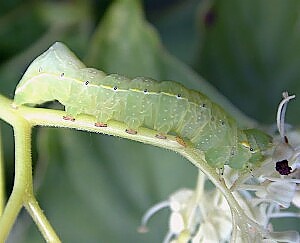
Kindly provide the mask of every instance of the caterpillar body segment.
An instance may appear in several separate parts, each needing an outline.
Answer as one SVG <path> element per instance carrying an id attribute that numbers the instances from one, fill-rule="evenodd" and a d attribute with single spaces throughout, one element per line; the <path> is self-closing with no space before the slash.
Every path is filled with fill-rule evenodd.
<path id="1" fill-rule="evenodd" d="M 76 118 L 79 114 L 86 114 L 95 117 L 95 126 L 105 126 L 110 119 L 123 122 L 128 126 L 128 130 L 132 134 L 138 131 L 139 127 L 145 127 L 155 130 L 161 137 L 171 132 L 177 134 L 182 144 L 188 141 L 196 148 L 204 152 L 207 163 L 214 168 L 221 168 L 226 164 L 235 169 L 242 170 L 248 167 L 254 167 L 263 161 L 263 152 L 270 146 L 271 138 L 266 134 L 255 129 L 245 130 L 239 129 L 235 121 L 216 104 L 211 101 L 204 95 L 199 92 L 187 89 L 179 83 L 168 81 L 158 82 L 151 79 L 140 77 L 131 79 L 115 74 L 107 75 L 101 71 L 91 68 L 86 68 L 64 44 L 57 42 L 44 53 L 32 62 L 16 89 L 15 93 L 14 104 L 18 106 L 25 104 L 39 104 L 53 100 L 57 100 L 64 105 L 68 117 Z"/>

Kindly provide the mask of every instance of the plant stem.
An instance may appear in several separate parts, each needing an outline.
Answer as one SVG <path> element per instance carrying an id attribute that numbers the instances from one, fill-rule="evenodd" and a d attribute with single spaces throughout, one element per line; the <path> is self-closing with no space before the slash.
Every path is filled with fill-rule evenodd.
<path id="1" fill-rule="evenodd" d="M 248 225 L 254 228 L 258 234 L 265 236 L 269 233 L 265 230 L 257 223 L 246 214 L 237 201 L 230 190 L 226 185 L 223 179 L 217 174 L 215 169 L 209 166 L 205 161 L 199 152 L 199 151 L 193 148 L 187 148 L 179 153 L 185 157 L 192 163 L 205 173 L 208 178 L 222 193 L 226 199 L 231 209 L 233 221 L 237 221 L 237 223 L 242 223 L 244 224 L 239 226 L 248 228 L 247 224 Z"/>
<path id="2" fill-rule="evenodd" d="M 24 205 L 36 223 L 47 242 L 61 242 L 50 225 L 42 211 L 38 205 L 33 194 L 32 169 L 31 148 L 31 137 L 32 125 L 20 115 L 18 110 L 13 108 L 11 101 L 0 95 L 0 104 L 1 108 L 0 113 L 0 118 L 1 118 L 13 126 L 15 139 L 15 176 L 13 189 L 0 220 L 0 242 L 4 242 L 8 235 L 22 206 Z"/>
<path id="3" fill-rule="evenodd" d="M 4 209 L 5 199 L 5 181 L 4 164 L 4 160 L 3 151 L 1 135 L 1 129 L 0 132 L 0 218 L 2 214 Z"/>
<path id="4" fill-rule="evenodd" d="M 51 242 L 56 243 L 61 242 L 57 235 L 44 214 L 42 210 L 39 206 L 37 201 L 33 195 L 34 194 L 30 194 L 27 198 L 24 203 L 24 205 L 28 212 L 31 216 L 35 222 L 43 236 L 46 241 L 47 242 Z"/>
<path id="5" fill-rule="evenodd" d="M 172 150 L 181 154 L 197 167 L 204 172 L 207 176 L 223 194 L 231 208 L 231 212 L 235 222 L 239 223 L 240 220 L 235 220 L 236 218 L 246 220 L 241 226 L 247 228 L 249 224 L 261 234 L 265 235 L 266 233 L 258 224 L 251 219 L 245 213 L 231 192 L 227 187 L 224 181 L 217 172 L 215 168 L 211 167 L 207 164 L 203 153 L 192 146 L 187 142 L 186 147 L 176 141 L 176 137 L 172 135 L 167 135 L 167 139 L 157 139 L 155 136 L 157 132 L 153 130 L 144 128 L 139 128 L 137 134 L 133 135 L 125 132 L 127 127 L 124 123 L 113 121 L 109 121 L 107 127 L 95 127 L 95 121 L 92 117 L 84 115 L 76 117 L 76 121 L 64 120 L 65 111 L 36 108 L 21 106 L 17 108 L 13 108 L 12 101 L 0 95 L 0 117 L 12 125 L 14 128 L 16 143 L 16 172 L 14 189 L 0 221 L 0 238 L 8 233 L 23 203 L 46 239 L 52 242 L 59 242 L 58 238 L 39 207 L 33 195 L 31 167 L 31 151 L 30 144 L 31 128 L 34 126 L 49 126 L 74 128 L 80 130 L 117 136 Z M 201 180 L 199 182 L 201 186 Z"/>
<path id="6" fill-rule="evenodd" d="M 28 189 L 32 188 L 32 181 L 31 154 L 31 127 L 26 120 L 20 121 L 13 125 L 14 126 L 15 146 L 15 174 L 14 185 L 13 190 L 9 198 L 8 202 L 0 219 L 0 242 L 4 242 L 8 235 L 14 223 L 19 212 L 22 207 L 25 194 L 27 193 Z"/>

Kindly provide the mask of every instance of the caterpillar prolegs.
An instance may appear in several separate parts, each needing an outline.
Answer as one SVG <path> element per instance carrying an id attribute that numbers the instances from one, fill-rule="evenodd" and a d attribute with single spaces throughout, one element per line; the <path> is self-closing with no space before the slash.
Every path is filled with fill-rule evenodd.
<path id="1" fill-rule="evenodd" d="M 228 115 L 221 107 L 211 101 L 204 95 L 199 92 L 188 89 L 178 83 L 170 81 L 159 82 L 148 78 L 139 77 L 131 79 L 115 74 L 108 75 L 93 68 L 87 68 L 64 44 L 57 42 L 31 63 L 17 87 L 15 93 L 14 102 L 16 106 L 27 104 L 31 105 L 40 104 L 48 101 L 57 100 L 65 106 L 66 117 L 74 119 L 82 113 L 94 117 L 96 126 L 106 126 L 109 120 L 114 120 L 125 123 L 128 127 L 127 131 L 132 134 L 138 133 L 141 126 L 157 131 L 157 139 L 165 138 L 165 134 L 172 133 L 178 135 L 178 142 L 184 145 L 186 141 L 204 154 L 208 164 L 215 168 L 223 168 L 225 164 L 236 170 L 245 170 L 259 165 L 264 159 L 264 153 L 272 144 L 271 137 L 263 132 L 255 129 L 249 129 L 243 130 L 239 128 L 235 120 Z"/>

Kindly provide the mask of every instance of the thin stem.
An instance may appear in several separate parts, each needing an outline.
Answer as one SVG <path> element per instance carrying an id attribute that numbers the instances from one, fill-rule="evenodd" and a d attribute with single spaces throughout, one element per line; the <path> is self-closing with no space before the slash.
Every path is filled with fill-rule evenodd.
<path id="1" fill-rule="evenodd" d="M 22 206 L 24 205 L 34 220 L 48 242 L 60 242 L 57 236 L 39 207 L 33 195 L 32 171 L 31 148 L 31 137 L 32 125 L 27 120 L 22 117 L 18 111 L 12 107 L 12 102 L 4 97 L 0 95 L 0 117 L 13 126 L 15 139 L 15 172 L 14 187 L 0 220 L 0 242 L 4 242 L 8 235 Z"/>
<path id="2" fill-rule="evenodd" d="M 232 228 L 233 228 L 231 237 L 230 242 L 230 243 L 234 243 L 238 241 L 235 240 L 237 240 L 238 234 L 238 224 L 237 219 L 233 214 L 232 219 Z"/>
<path id="3" fill-rule="evenodd" d="M 175 136 L 168 135 L 166 139 L 155 139 L 156 131 L 144 128 L 140 128 L 135 136 L 125 132 L 127 126 L 123 123 L 113 121 L 108 123 L 108 127 L 96 127 L 94 124 L 95 120 L 91 117 L 83 115 L 78 117 L 75 122 L 62 119 L 66 112 L 62 111 L 28 107 L 22 106 L 12 109 L 12 101 L 0 95 L 0 117 L 15 127 L 15 135 L 22 133 L 24 137 L 18 141 L 16 135 L 16 149 L 20 149 L 16 153 L 20 158 L 16 162 L 16 171 L 15 188 L 21 191 L 12 193 L 11 197 L 15 196 L 16 198 L 10 200 L 7 207 L 11 210 L 14 210 L 14 215 L 4 217 L 7 210 L 6 207 L 3 217 L 0 222 L 0 232 L 1 234 L 1 222 L 3 226 L 6 218 L 14 219 L 20 209 L 22 201 L 20 195 L 27 187 L 22 183 L 26 182 L 26 177 L 31 189 L 28 192 L 32 193 L 31 163 L 30 152 L 30 141 L 25 141 L 26 135 L 21 130 L 31 131 L 31 126 L 48 126 L 73 128 L 81 130 L 106 134 L 117 136 L 153 145 L 172 150 L 179 153 L 185 157 L 206 174 L 206 175 L 222 193 L 226 199 L 232 210 L 232 217 L 237 217 L 246 221 L 241 227 L 245 227 L 249 224 L 263 235 L 267 234 L 264 229 L 250 218 L 245 213 L 236 200 L 232 193 L 227 187 L 223 179 L 217 174 L 216 169 L 211 167 L 205 162 L 204 155 L 201 151 L 194 149 L 188 142 L 186 147 L 177 142 Z M 36 217 L 35 213 L 38 211 L 39 219 L 45 219 L 38 207 L 31 208 L 32 205 L 25 202 L 26 207 L 33 217 Z M 50 226 L 43 225 L 43 221 L 33 218 L 41 230 L 45 237 L 48 237 L 45 228 L 49 227 L 47 232 L 54 232 Z M 16 116 L 22 118 L 22 122 L 17 124 L 14 120 Z M 27 174 L 22 176 L 17 174 L 17 169 L 22 172 Z M 28 130 L 23 124 L 28 124 Z M 23 143 L 27 144 L 28 148 L 24 147 Z M 27 159 L 20 161 L 22 157 Z M 15 199 L 14 204 L 10 202 Z M 28 133 L 28 140 L 31 134 Z"/>
<path id="4" fill-rule="evenodd" d="M 12 109 L 10 100 L 7 99 L 0 95 L 0 116 L 3 120 L 12 125 L 14 129 L 15 141 L 15 180 L 13 190 L 8 201 L 3 213 L 0 219 L 0 242 L 4 242 L 7 237 L 12 226 L 22 206 L 23 202 L 23 198 L 27 188 L 33 184 L 30 180 L 31 176 L 31 127 L 29 123 L 19 115 Z"/>
<path id="5" fill-rule="evenodd" d="M 239 219 L 243 219 L 244 224 L 248 224 L 255 229 L 262 235 L 265 236 L 269 233 L 265 230 L 258 224 L 247 215 L 246 215 L 244 211 L 236 200 L 231 191 L 227 187 L 223 179 L 222 180 L 218 174 L 217 174 L 215 169 L 209 166 L 203 159 L 203 157 L 199 152 L 192 148 L 187 148 L 182 152 L 178 152 L 180 153 L 196 166 L 201 170 L 205 172 L 206 175 L 211 181 L 222 193 L 226 199 L 232 211 L 232 216 L 233 218 L 237 216 Z"/>
<path id="6" fill-rule="evenodd" d="M 37 201 L 34 196 L 31 193 L 26 199 L 24 203 L 24 205 L 30 215 L 35 222 L 43 236 L 47 243 L 48 242 L 57 243 L 61 242 L 54 230 L 48 221 L 42 210 L 39 206 Z"/>
<path id="7" fill-rule="evenodd" d="M 13 190 L 9 198 L 8 202 L 0 219 L 0 242 L 4 242 L 8 235 L 23 204 L 24 197 L 26 194 L 28 189 L 32 188 L 32 181 L 31 154 L 31 126 L 24 120 L 16 123 L 14 127 L 15 143 L 15 174 L 14 185 Z"/>
<path id="8" fill-rule="evenodd" d="M 276 213 L 273 213 L 269 214 L 269 217 L 272 218 L 280 218 L 291 217 L 300 218 L 300 213 L 292 212 L 280 212 Z"/>
<path id="9" fill-rule="evenodd" d="M 200 201 L 201 197 L 203 196 L 203 192 L 205 184 L 206 178 L 205 174 L 199 169 L 198 172 L 196 188 L 195 192 L 196 190 L 196 202 Z"/>
<path id="10" fill-rule="evenodd" d="M 1 129 L 0 132 L 0 218 L 2 214 L 4 209 L 5 199 L 5 181 L 4 164 L 4 160 L 3 151 L 1 135 Z"/>
<path id="11" fill-rule="evenodd" d="M 159 140 L 155 138 L 156 132 L 149 129 L 141 128 L 142 134 L 131 135 L 125 132 L 127 127 L 123 123 L 115 122 L 108 123 L 108 127 L 103 128 L 95 127 L 93 118 L 84 115 L 76 119 L 76 122 L 67 121 L 61 118 L 66 114 L 63 111 L 51 110 L 21 106 L 18 111 L 33 125 L 49 126 L 62 127 L 66 127 L 93 132 L 98 132 L 111 135 L 123 137 L 133 140 L 172 150 L 181 154 L 189 160 L 206 174 L 211 181 L 220 189 L 231 206 L 233 206 L 237 213 L 242 217 L 249 219 L 249 224 L 256 228 L 261 228 L 258 224 L 251 220 L 245 214 L 235 199 L 223 180 L 220 180 L 220 176 L 216 172 L 215 168 L 210 167 L 204 160 L 204 155 L 200 153 L 200 151 L 188 146 L 186 148 L 176 142 L 176 137 L 168 135 L 168 139 L 162 140 L 164 139 Z"/>
<path id="12" fill-rule="evenodd" d="M 142 127 L 138 129 L 138 133 L 134 135 L 130 134 L 125 131 L 128 127 L 124 123 L 115 121 L 108 121 L 107 127 L 95 127 L 95 121 L 92 117 L 85 115 L 80 115 L 75 121 L 65 120 L 62 117 L 66 115 L 64 111 L 39 108 L 33 108 L 24 106 L 20 106 L 15 110 L 23 117 L 33 126 L 42 126 L 66 128 L 73 128 L 79 130 L 105 134 L 117 136 L 144 143 L 168 149 L 175 151 L 180 151 L 185 147 L 178 143 L 175 136 L 171 135 L 167 135 L 167 139 L 158 139 L 154 136 L 158 133 L 156 131 Z M 0 97 L 0 106 L 1 104 L 1 95 Z"/>

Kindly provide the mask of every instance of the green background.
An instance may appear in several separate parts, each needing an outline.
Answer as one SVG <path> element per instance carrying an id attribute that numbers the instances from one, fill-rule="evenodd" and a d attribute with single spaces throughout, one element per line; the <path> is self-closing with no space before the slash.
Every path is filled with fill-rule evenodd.
<path id="1" fill-rule="evenodd" d="M 14 88 L 31 61 L 56 41 L 63 41 L 89 66 L 98 68 L 108 73 L 117 73 L 129 76 L 146 76 L 161 80 L 175 80 L 191 88 L 202 91 L 225 108 L 243 125 L 249 125 L 253 120 L 243 117 L 234 107 L 261 124 L 275 124 L 276 109 L 281 99 L 281 93 L 286 90 L 296 95 L 300 94 L 300 1 L 294 0 L 243 0 L 216 1 L 202 0 L 170 0 L 166 1 L 150 0 L 140 2 L 135 0 L 111 1 L 27 1 L 16 0 L 12 1 L 0 1 L 0 92 L 13 99 Z M 170 194 L 181 187 L 194 187 L 197 170 L 187 161 L 174 153 L 123 139 L 62 129 L 35 128 L 33 150 L 35 190 L 41 206 L 64 242 L 161 242 L 167 231 L 169 210 L 163 210 L 152 218 L 149 225 L 150 232 L 146 234 L 137 234 L 136 229 L 144 212 L 155 203 L 167 199 Z M 26 212 L 22 211 L 8 242 L 43 242 L 42 238 Z M 5 157 L 5 164 L 8 196 L 12 188 L 14 168 L 14 149 L 12 129 L 0 120 Z M 287 114 L 287 121 L 296 126 L 300 123 L 299 112 L 300 98 L 290 102 Z M 276 224 L 277 229 L 300 229 L 299 220 L 290 221 L 280 220 L 282 224 Z"/>

